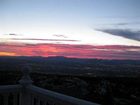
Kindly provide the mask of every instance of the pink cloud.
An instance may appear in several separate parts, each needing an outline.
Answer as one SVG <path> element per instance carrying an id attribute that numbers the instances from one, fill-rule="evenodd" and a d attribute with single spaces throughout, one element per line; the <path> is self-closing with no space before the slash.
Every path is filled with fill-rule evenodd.
<path id="1" fill-rule="evenodd" d="M 39 44 L 31 45 L 33 44 L 17 45 L 12 45 L 0 44 L 0 53 L 2 57 L 4 53 L 1 52 L 3 52 L 7 53 L 7 55 L 11 53 L 12 54 L 14 54 L 14 56 L 45 56 L 43 57 L 52 56 L 62 56 L 78 58 L 90 58 L 107 59 L 127 59 L 140 60 L 140 47 L 136 46 L 123 46 L 117 45 L 101 46 L 83 45 L 79 45 L 61 44 Z"/>

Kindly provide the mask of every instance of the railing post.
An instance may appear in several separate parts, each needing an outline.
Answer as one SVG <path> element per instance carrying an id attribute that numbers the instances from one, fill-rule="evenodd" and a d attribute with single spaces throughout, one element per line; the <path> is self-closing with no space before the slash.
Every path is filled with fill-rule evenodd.
<path id="1" fill-rule="evenodd" d="M 30 93 L 27 89 L 27 87 L 31 85 L 32 83 L 32 81 L 29 74 L 31 69 L 28 65 L 25 65 L 22 70 L 23 75 L 20 81 L 19 82 L 22 87 L 22 89 L 20 93 L 20 100 L 19 98 L 20 102 L 19 100 L 20 104 L 21 105 L 31 105 L 31 97 Z"/>

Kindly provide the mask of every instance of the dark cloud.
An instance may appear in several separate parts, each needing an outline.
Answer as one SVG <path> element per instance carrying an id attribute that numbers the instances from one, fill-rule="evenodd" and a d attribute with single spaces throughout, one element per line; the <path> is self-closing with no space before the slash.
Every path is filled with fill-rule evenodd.
<path id="1" fill-rule="evenodd" d="M 22 34 L 10 33 L 8 34 L 3 34 L 5 35 L 16 36 L 18 36 Z"/>
<path id="2" fill-rule="evenodd" d="M 75 41 L 73 42 L 78 41 L 80 40 L 65 39 L 41 39 L 29 38 L 11 38 L 11 40 L 29 40 L 42 41 L 73 41 L 71 42 Z"/>
<path id="3" fill-rule="evenodd" d="M 17 34 L 11 33 L 9 35 L 17 36 Z"/>
<path id="4" fill-rule="evenodd" d="M 135 25 L 140 25 L 140 22 L 138 21 L 136 22 L 122 22 L 118 23 L 106 24 L 105 25 L 118 26 L 122 26 Z"/>
<path id="5" fill-rule="evenodd" d="M 122 37 L 135 40 L 140 41 L 140 31 L 135 31 L 128 29 L 98 29 L 98 31 L 100 31 L 114 35 L 118 36 L 122 36 Z"/>
<path id="6" fill-rule="evenodd" d="M 58 34 L 54 34 L 56 35 L 52 35 L 58 37 L 67 38 L 67 36 Z"/>

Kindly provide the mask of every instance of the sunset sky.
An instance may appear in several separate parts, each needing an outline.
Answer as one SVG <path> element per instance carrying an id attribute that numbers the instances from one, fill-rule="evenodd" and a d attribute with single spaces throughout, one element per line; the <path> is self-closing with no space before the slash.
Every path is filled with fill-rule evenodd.
<path id="1" fill-rule="evenodd" d="M 0 56 L 42 56 L 46 57 L 51 56 L 62 56 L 78 58 L 87 58 L 110 59 L 127 59 L 140 60 L 140 0 L 0 0 Z"/>

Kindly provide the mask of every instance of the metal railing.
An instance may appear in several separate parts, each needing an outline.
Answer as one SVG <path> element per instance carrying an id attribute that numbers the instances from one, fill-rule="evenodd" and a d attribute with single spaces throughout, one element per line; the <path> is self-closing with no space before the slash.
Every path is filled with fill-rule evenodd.
<path id="1" fill-rule="evenodd" d="M 19 82 L 21 84 L 17 85 L 12 85 L 0 86 L 0 105 L 100 105 L 98 104 L 83 100 L 69 96 L 65 95 L 55 92 L 48 90 L 32 85 L 32 81 L 29 75 L 30 68 L 29 67 L 25 67 L 22 71 L 23 72 L 23 76 Z"/>

